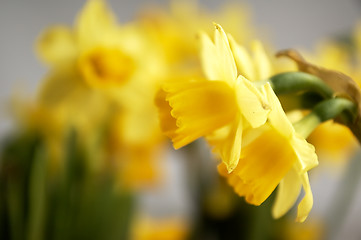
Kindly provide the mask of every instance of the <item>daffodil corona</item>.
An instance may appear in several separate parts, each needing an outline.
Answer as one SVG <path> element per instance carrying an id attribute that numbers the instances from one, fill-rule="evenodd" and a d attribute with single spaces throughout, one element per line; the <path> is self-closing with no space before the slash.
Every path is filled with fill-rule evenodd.
<path id="1" fill-rule="evenodd" d="M 304 221 L 312 207 L 313 200 L 308 178 L 307 171 L 317 164 L 317 157 L 312 146 L 302 137 L 298 135 L 286 116 L 277 97 L 269 84 L 258 84 L 253 82 L 266 77 L 271 72 L 271 68 L 262 46 L 259 42 L 255 42 L 254 47 L 255 53 L 253 59 L 248 55 L 245 49 L 237 44 L 230 35 L 226 35 L 220 25 L 215 24 L 215 31 L 214 42 L 205 34 L 201 33 L 202 49 L 201 54 L 202 64 L 206 79 L 167 83 L 158 94 L 156 101 L 159 109 L 161 126 L 165 134 L 171 138 L 176 149 L 184 146 L 200 137 L 205 137 L 214 152 L 221 158 L 222 162 L 219 166 L 219 171 L 221 175 L 227 178 L 229 183 L 240 196 L 244 196 L 247 202 L 258 206 L 267 199 L 277 186 L 279 187 L 273 210 L 273 216 L 277 218 L 285 214 L 293 205 L 297 199 L 302 185 L 305 191 L 305 196 L 299 205 L 297 221 Z M 252 81 L 244 77 L 252 77 Z"/>

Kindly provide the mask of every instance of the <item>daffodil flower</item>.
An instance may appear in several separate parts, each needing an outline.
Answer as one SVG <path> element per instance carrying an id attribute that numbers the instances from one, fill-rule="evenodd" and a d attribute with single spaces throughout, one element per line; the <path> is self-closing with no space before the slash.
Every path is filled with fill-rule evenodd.
<path id="1" fill-rule="evenodd" d="M 303 138 L 297 134 L 294 128 L 286 116 L 277 97 L 269 85 L 265 87 L 269 102 L 272 107 L 267 123 L 258 128 L 248 130 L 244 135 L 244 143 L 242 147 L 242 154 L 238 166 L 230 175 L 226 170 L 224 165 L 220 164 L 218 168 L 221 175 L 226 177 L 229 183 L 240 196 L 244 196 L 247 202 L 255 205 L 259 205 L 266 200 L 278 185 L 278 189 L 275 203 L 273 207 L 272 213 L 275 218 L 283 216 L 294 204 L 300 194 L 301 186 L 303 186 L 305 193 L 304 200 L 299 204 L 297 221 L 304 221 L 312 207 L 313 199 L 308 179 L 307 171 L 317 165 L 317 157 L 314 150 L 314 147 Z"/>
<path id="2" fill-rule="evenodd" d="M 176 82 L 172 82 L 164 85 L 163 89 L 158 95 L 157 102 L 160 112 L 161 126 L 166 135 L 171 138 L 176 149 L 180 148 L 201 137 L 206 137 L 211 142 L 216 142 L 220 144 L 214 144 L 214 150 L 221 155 L 221 157 L 230 172 L 237 166 L 241 154 L 242 138 L 242 132 L 245 127 L 258 127 L 266 122 L 269 109 L 267 101 L 258 89 L 242 76 L 237 76 L 237 71 L 235 62 L 226 35 L 220 26 L 216 24 L 215 39 L 214 44 L 207 35 L 203 34 L 201 36 L 203 46 L 202 57 L 203 68 L 207 79 Z"/>
<path id="3" fill-rule="evenodd" d="M 105 152 L 113 159 L 119 160 L 117 167 L 122 182 L 127 186 L 144 185 L 156 178 L 156 160 L 160 159 L 161 143 L 164 139 L 159 128 L 157 112 L 153 99 L 158 88 L 168 71 L 165 66 L 162 52 L 159 50 L 159 46 L 137 22 L 131 22 L 124 24 L 119 24 L 115 16 L 104 0 L 89 0 L 77 16 L 73 26 L 54 26 L 49 28 L 42 33 L 37 42 L 37 52 L 44 62 L 50 67 L 50 71 L 43 83 L 38 95 L 39 103 L 50 109 L 60 109 L 63 114 L 67 124 L 76 129 L 81 143 L 93 152 L 99 141 L 95 140 L 99 131 L 104 131 L 104 126 L 108 127 L 107 137 L 110 143 Z"/>
<path id="4" fill-rule="evenodd" d="M 120 84 L 126 82 L 130 78 L 134 71 L 135 65 L 132 55 L 121 40 L 121 29 L 117 24 L 113 15 L 106 7 L 103 1 L 99 0 L 93 0 L 88 2 L 85 8 L 79 16 L 73 29 L 65 26 L 57 26 L 50 28 L 41 35 L 37 45 L 38 52 L 41 58 L 47 63 L 54 66 L 64 65 L 70 62 L 74 64 L 78 68 L 79 72 L 87 84 L 97 87 Z"/>
<path id="5" fill-rule="evenodd" d="M 304 221 L 313 205 L 313 198 L 308 179 L 307 171 L 317 164 L 317 157 L 312 146 L 302 136 L 298 135 L 286 116 L 277 97 L 269 84 L 257 84 L 257 81 L 270 76 L 271 68 L 262 46 L 258 41 L 253 44 L 254 53 L 253 58 L 229 36 L 229 40 L 221 27 L 216 24 L 214 43 L 205 35 L 201 34 L 202 46 L 202 64 L 207 80 L 195 80 L 167 84 L 158 95 L 157 101 L 160 112 L 161 128 L 171 138 L 176 149 L 189 143 L 200 137 L 205 137 L 215 153 L 219 155 L 222 161 L 219 167 L 220 174 L 228 179 L 229 183 L 240 196 L 244 196 L 247 202 L 256 205 L 263 203 L 275 189 L 279 185 L 276 201 L 273 208 L 273 217 L 278 218 L 285 214 L 293 205 L 297 199 L 302 185 L 305 191 L 305 196 L 299 205 L 297 221 Z M 244 77 L 252 78 L 252 82 Z"/>

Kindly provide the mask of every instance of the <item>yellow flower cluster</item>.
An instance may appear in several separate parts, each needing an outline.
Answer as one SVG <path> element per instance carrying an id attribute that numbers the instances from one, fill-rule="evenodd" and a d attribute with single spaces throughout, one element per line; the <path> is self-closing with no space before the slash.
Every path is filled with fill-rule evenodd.
<path id="1" fill-rule="evenodd" d="M 259 42 L 255 43 L 253 58 L 228 35 L 223 30 L 220 25 L 215 24 L 214 42 L 205 34 L 201 34 L 202 48 L 202 64 L 206 79 L 191 80 L 180 82 L 170 82 L 165 84 L 162 91 L 158 93 L 157 103 L 160 111 L 161 126 L 164 133 L 172 139 L 175 148 L 180 148 L 201 137 L 205 137 L 215 153 L 219 155 L 223 162 L 219 166 L 219 173 L 228 179 L 229 183 L 240 196 L 244 196 L 249 203 L 259 205 L 265 201 L 275 188 L 279 185 L 277 198 L 273 210 L 273 215 L 277 218 L 285 214 L 296 201 L 302 185 L 306 193 L 304 198 L 299 205 L 297 221 L 304 221 L 312 207 L 313 200 L 308 178 L 307 171 L 317 165 L 317 157 L 312 146 L 301 136 L 297 133 L 287 118 L 278 99 L 269 84 L 258 85 L 256 81 L 249 81 L 245 76 L 253 80 L 269 77 L 270 67 L 262 47 Z"/>
<path id="2" fill-rule="evenodd" d="M 171 14 L 158 9 L 141 13 L 139 19 L 120 25 L 111 11 L 102 0 L 90 0 L 77 17 L 73 26 L 58 25 L 46 29 L 40 36 L 36 44 L 37 53 L 43 62 L 49 66 L 50 70 L 43 82 L 34 105 L 44 110 L 44 114 L 55 116 L 59 126 L 57 130 L 63 134 L 74 128 L 79 136 L 79 144 L 89 152 L 90 163 L 94 169 L 111 166 L 118 174 L 122 185 L 135 186 L 152 184 L 160 176 L 158 171 L 164 146 L 164 138 L 159 128 L 158 115 L 154 101 L 156 93 L 163 82 L 169 79 L 187 80 L 201 77 L 201 70 L 197 55 L 197 32 L 209 24 L 209 19 L 214 18 L 223 22 L 237 33 L 249 31 L 249 34 L 237 34 L 245 40 L 251 35 L 252 27 L 248 26 L 248 18 L 246 12 L 239 14 L 244 8 L 228 7 L 216 14 L 201 12 L 195 4 L 190 2 L 179 3 L 175 2 L 171 4 Z M 49 140 L 54 145 L 58 145 L 57 149 L 62 149 L 66 133 L 54 139 L 53 135 Z"/>
<path id="3" fill-rule="evenodd" d="M 38 55 L 49 68 L 35 102 L 26 110 L 19 108 L 18 118 L 27 120 L 22 123 L 32 130 L 41 132 L 50 151 L 50 157 L 59 167 L 64 156 L 61 150 L 68 133 L 74 130 L 78 136 L 77 143 L 88 155 L 90 169 L 97 171 L 105 168 L 113 170 L 120 186 L 132 189 L 155 184 L 160 177 L 159 170 L 166 146 L 165 135 L 172 140 L 175 149 L 181 148 L 203 137 L 214 153 L 221 161 L 218 166 L 218 171 L 238 195 L 245 198 L 246 202 L 259 206 L 278 188 L 271 215 L 275 218 L 281 218 L 295 205 L 303 188 L 304 195 L 298 206 L 297 221 L 304 222 L 313 206 L 313 197 L 307 172 L 319 163 L 314 147 L 306 140 L 313 129 L 301 124 L 291 124 L 271 83 L 267 81 L 277 73 L 284 73 L 290 66 L 275 66 L 261 41 L 253 41 L 253 28 L 248 26 L 247 10 L 232 6 L 216 14 L 200 12 L 194 4 L 173 2 L 171 15 L 160 10 L 144 11 L 137 20 L 124 24 L 119 24 L 114 15 L 102 0 L 89 0 L 76 19 L 74 26 L 55 26 L 43 31 L 36 44 Z M 348 64 L 340 65 L 339 60 L 347 58 L 330 45 L 325 51 L 325 57 L 321 54 L 314 58 L 320 64 L 331 68 L 342 67 L 341 71 L 350 71 Z M 334 145 L 325 144 L 334 136 L 345 138 L 344 131 L 340 130 L 337 134 L 326 135 L 321 125 L 308 139 L 318 148 L 338 150 Z M 139 233 L 138 239 L 157 239 L 164 234 L 146 223 L 139 223 L 145 234 Z M 211 17 L 222 23 L 233 35 L 227 34 L 220 25 L 215 23 L 213 31 L 207 31 Z M 177 225 L 169 224 L 169 231 L 182 238 L 186 231 Z M 342 149 L 352 145 L 350 139 Z M 214 38 L 208 37 L 214 30 Z"/>
<path id="4" fill-rule="evenodd" d="M 104 1 L 98 0 L 93 0 L 88 2 L 76 19 L 74 27 L 62 26 L 54 26 L 44 31 L 39 38 L 37 44 L 38 53 L 42 60 L 50 66 L 50 70 L 39 92 L 37 104 L 54 112 L 62 112 L 65 131 L 70 128 L 74 128 L 79 136 L 80 144 L 90 153 L 91 163 L 94 168 L 111 166 L 118 173 L 121 185 L 136 187 L 151 184 L 158 178 L 158 161 L 161 157 L 163 137 L 158 127 L 157 112 L 153 102 L 155 93 L 166 72 L 166 63 L 159 45 L 137 22 L 120 25 L 111 11 L 107 7 Z"/>

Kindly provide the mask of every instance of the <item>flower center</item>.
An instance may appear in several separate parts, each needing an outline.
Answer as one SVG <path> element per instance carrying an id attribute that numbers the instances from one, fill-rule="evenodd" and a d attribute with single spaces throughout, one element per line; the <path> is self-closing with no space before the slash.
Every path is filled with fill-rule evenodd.
<path id="1" fill-rule="evenodd" d="M 132 76 L 134 72 L 135 68 L 135 63 L 133 59 L 128 55 L 119 49 L 111 48 L 98 47 L 88 52 L 79 58 L 79 67 L 80 71 L 84 78 L 86 82 L 92 86 L 109 86 L 120 85 L 128 81 Z"/>

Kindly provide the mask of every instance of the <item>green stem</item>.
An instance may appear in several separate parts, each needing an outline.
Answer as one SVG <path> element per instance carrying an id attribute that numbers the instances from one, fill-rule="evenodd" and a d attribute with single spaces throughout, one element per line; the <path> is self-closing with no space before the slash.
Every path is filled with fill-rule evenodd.
<path id="1" fill-rule="evenodd" d="M 277 95 L 282 94 L 296 93 L 305 92 L 316 92 L 324 98 L 332 98 L 333 94 L 333 90 L 319 78 L 313 75 L 307 73 L 301 72 L 288 72 L 279 74 L 273 76 L 266 81 L 269 81 L 273 89 Z"/>
<path id="2" fill-rule="evenodd" d="M 277 95 L 290 94 L 303 94 L 296 97 L 296 100 L 293 100 L 294 104 L 299 104 L 299 107 L 306 108 L 312 107 L 312 105 L 317 104 L 311 113 L 319 118 L 320 122 L 335 118 L 337 117 L 337 121 L 349 127 L 361 146 L 361 119 L 356 118 L 357 109 L 354 103 L 344 98 L 334 98 L 333 90 L 321 79 L 314 75 L 303 72 L 288 72 L 275 75 L 269 79 L 259 82 L 259 84 L 263 84 L 268 81 Z M 312 128 L 304 130 L 300 130 L 303 136 L 311 133 L 313 129 L 312 125 L 318 126 L 314 116 L 309 116 L 300 121 L 303 121 L 295 125 L 308 125 Z M 311 93 L 315 93 L 321 97 L 320 99 L 313 95 L 308 95 Z M 320 102 L 321 98 L 330 100 Z"/>
<path id="3" fill-rule="evenodd" d="M 319 118 L 321 122 L 327 121 L 327 120 L 335 118 L 341 114 L 341 113 L 345 113 L 346 114 L 344 120 L 349 123 L 354 121 L 355 118 L 357 113 L 356 105 L 351 101 L 344 98 L 334 98 L 327 100 L 323 101 L 315 106 L 312 112 L 316 114 Z"/>
<path id="4" fill-rule="evenodd" d="M 24 198 L 22 190 L 21 182 L 17 181 L 13 179 L 13 180 L 8 182 L 8 188 L 6 194 L 6 200 L 8 205 L 7 205 L 9 213 L 9 223 L 10 233 L 11 239 L 15 240 L 19 240 L 24 239 L 25 233 L 24 235 L 23 229 L 24 231 L 24 212 L 23 205 Z"/>
<path id="5" fill-rule="evenodd" d="M 27 225 L 27 240 L 39 240 L 43 239 L 44 228 L 45 214 L 46 204 L 45 206 L 46 198 L 46 160 L 44 155 L 45 151 L 44 147 L 40 146 L 37 150 L 34 157 L 32 167 L 30 171 L 29 194 L 29 213 Z"/>
<path id="6" fill-rule="evenodd" d="M 347 126 L 351 131 L 358 141 L 361 146 L 361 119 L 357 116 L 357 112 L 358 110 L 356 104 L 355 104 L 349 100 L 342 98 L 334 98 L 332 104 L 326 105 L 324 106 L 325 110 L 319 109 L 318 110 L 318 115 L 322 116 L 326 119 L 322 121 L 324 121 L 332 118 L 336 118 L 337 117 L 336 121 Z M 334 112 L 333 116 L 332 112 Z M 342 113 L 344 114 L 339 114 Z M 339 115 L 338 117 L 336 116 Z"/>
<path id="7" fill-rule="evenodd" d="M 299 121 L 293 124 L 295 131 L 301 136 L 306 139 L 321 122 L 317 115 L 311 112 L 311 113 L 306 116 Z"/>
<path id="8" fill-rule="evenodd" d="M 353 126 L 354 124 L 355 114 L 357 111 L 355 104 L 349 100 L 342 98 L 333 98 L 322 101 L 313 108 L 311 113 L 310 113 L 302 119 L 294 124 L 294 127 L 297 133 L 298 133 L 304 137 L 307 138 L 318 125 L 323 122 L 338 117 L 342 120 L 345 125 L 349 125 Z M 355 125 L 355 132 L 361 136 L 361 125 Z"/>

